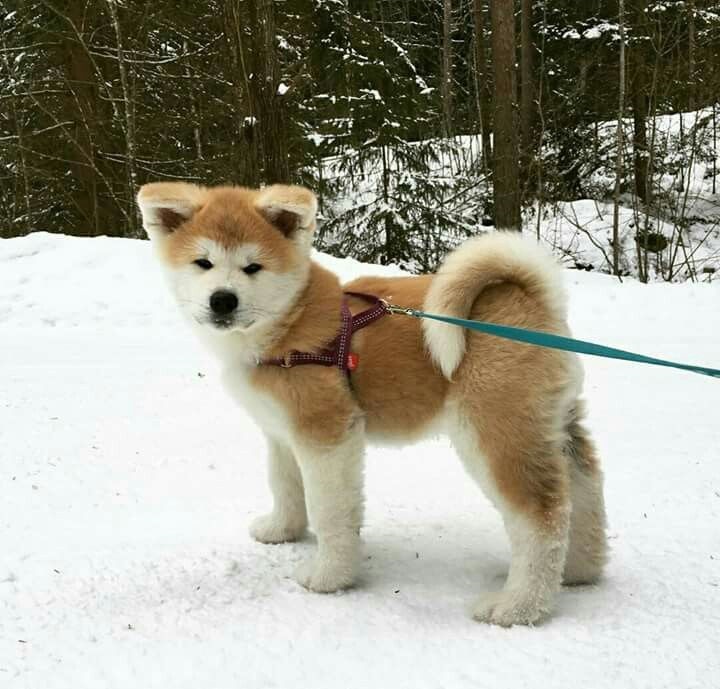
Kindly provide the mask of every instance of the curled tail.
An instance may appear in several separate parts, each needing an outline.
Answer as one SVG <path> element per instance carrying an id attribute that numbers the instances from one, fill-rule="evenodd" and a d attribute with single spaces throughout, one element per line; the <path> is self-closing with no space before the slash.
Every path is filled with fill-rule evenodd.
<path id="1" fill-rule="evenodd" d="M 564 321 L 566 314 L 566 299 L 559 267 L 552 255 L 533 241 L 523 238 L 520 233 L 502 231 L 484 235 L 467 241 L 448 255 L 431 283 L 424 304 L 424 311 L 459 318 L 469 318 L 475 300 L 488 285 L 506 282 L 516 284 L 546 305 Z M 431 356 L 446 378 L 450 379 L 462 360 L 466 350 L 466 332 L 463 328 L 425 319 L 423 323 L 425 341 Z"/>

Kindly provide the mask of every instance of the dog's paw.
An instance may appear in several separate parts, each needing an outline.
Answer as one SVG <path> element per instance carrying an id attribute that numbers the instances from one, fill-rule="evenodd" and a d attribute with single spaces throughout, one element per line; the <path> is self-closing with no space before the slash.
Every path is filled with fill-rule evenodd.
<path id="1" fill-rule="evenodd" d="M 274 544 L 295 541 L 299 539 L 303 534 L 305 529 L 304 526 L 299 526 L 287 523 L 281 520 L 275 515 L 271 513 L 267 515 L 261 516 L 253 520 L 249 528 L 249 532 L 252 538 L 262 543 L 269 544 Z"/>
<path id="2" fill-rule="evenodd" d="M 532 625 L 543 617 L 549 612 L 549 607 L 538 597 L 524 592 L 500 590 L 502 591 L 484 593 L 477 601 L 472 615 L 476 620 L 505 627 L 517 625 Z"/>
<path id="3" fill-rule="evenodd" d="M 316 557 L 301 564 L 295 572 L 295 578 L 298 583 L 309 590 L 322 593 L 328 593 L 351 587 L 355 579 L 355 568 L 352 564 Z"/>
<path id="4" fill-rule="evenodd" d="M 575 586 L 595 584 L 601 579 L 604 561 L 579 561 L 573 558 L 573 562 L 569 560 L 566 564 L 563 576 L 563 585 L 568 586 Z"/>

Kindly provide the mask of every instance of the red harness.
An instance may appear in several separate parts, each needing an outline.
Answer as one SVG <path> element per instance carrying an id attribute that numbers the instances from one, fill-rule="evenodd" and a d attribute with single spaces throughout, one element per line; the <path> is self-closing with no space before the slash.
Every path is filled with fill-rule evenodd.
<path id="1" fill-rule="evenodd" d="M 272 365 L 289 368 L 299 365 L 311 364 L 327 366 L 335 366 L 348 373 L 356 369 L 359 362 L 358 355 L 350 352 L 350 346 L 353 333 L 386 315 L 390 313 L 387 307 L 387 303 L 376 296 L 346 291 L 347 295 L 363 299 L 374 304 L 369 308 L 353 316 L 345 299 L 342 303 L 341 312 L 342 323 L 338 336 L 319 353 L 310 353 L 293 351 L 282 357 L 277 357 L 261 360 L 262 365 Z"/>

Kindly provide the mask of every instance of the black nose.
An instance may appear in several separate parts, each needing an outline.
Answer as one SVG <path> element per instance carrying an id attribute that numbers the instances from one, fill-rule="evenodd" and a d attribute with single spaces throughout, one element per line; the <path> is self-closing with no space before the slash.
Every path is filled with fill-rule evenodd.
<path id="1" fill-rule="evenodd" d="M 233 312 L 237 307 L 239 302 L 237 296 L 232 292 L 224 290 L 220 290 L 213 293 L 210 298 L 210 309 L 217 315 L 226 316 Z"/>

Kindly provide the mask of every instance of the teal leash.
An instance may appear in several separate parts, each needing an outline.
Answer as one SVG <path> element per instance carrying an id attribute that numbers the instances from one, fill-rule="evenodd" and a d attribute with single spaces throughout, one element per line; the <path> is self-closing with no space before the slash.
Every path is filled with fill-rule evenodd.
<path id="1" fill-rule="evenodd" d="M 427 313 L 422 311 L 386 303 L 385 305 L 389 313 L 408 315 L 416 318 L 433 320 L 461 327 L 491 335 L 532 345 L 601 357 L 674 368 L 720 379 L 720 369 L 716 369 L 655 358 L 590 342 L 544 332 L 482 321 L 463 319 Z"/>

